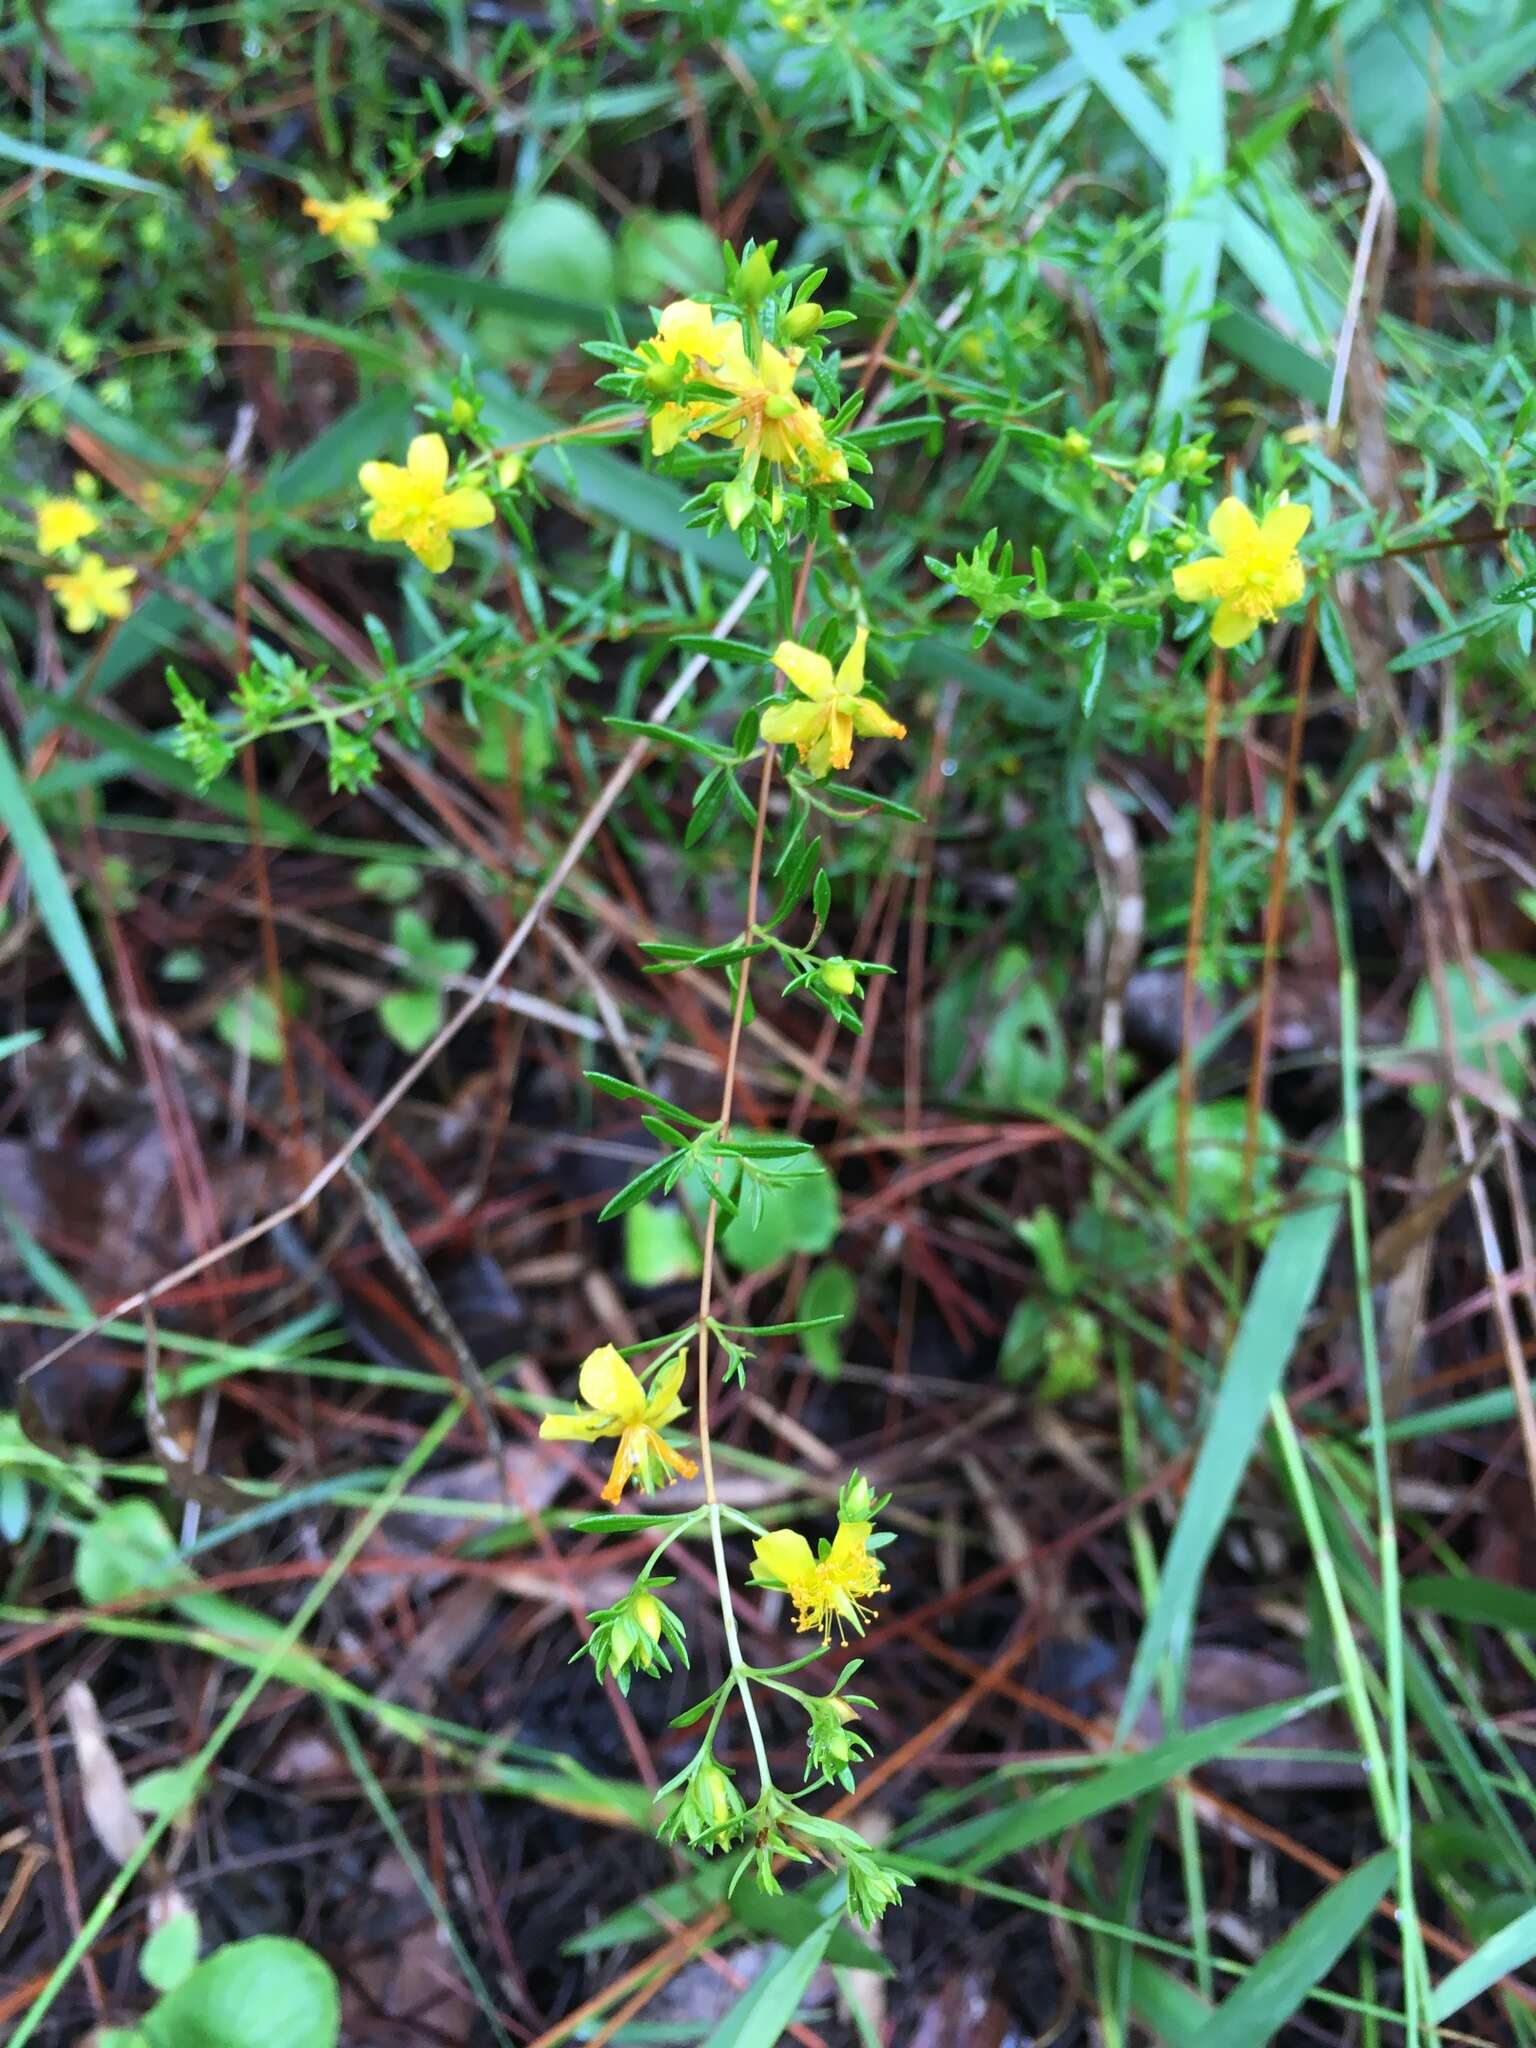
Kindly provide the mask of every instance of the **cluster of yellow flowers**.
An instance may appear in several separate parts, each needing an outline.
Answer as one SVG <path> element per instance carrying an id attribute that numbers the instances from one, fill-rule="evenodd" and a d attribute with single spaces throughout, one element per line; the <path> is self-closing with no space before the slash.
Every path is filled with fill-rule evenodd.
<path id="1" fill-rule="evenodd" d="M 717 317 L 707 306 L 692 300 L 677 300 L 663 309 L 657 331 L 641 349 L 652 365 L 648 382 L 665 400 L 650 418 L 652 453 L 663 455 L 685 437 L 697 439 L 706 432 L 738 443 L 749 466 L 759 458 L 778 465 L 803 483 L 846 482 L 847 461 L 830 442 L 824 417 L 792 388 L 805 351 L 794 346 L 785 351 L 766 341 L 760 344 L 756 362 L 748 354 L 739 320 Z M 710 387 L 708 396 L 667 396 L 693 384 Z"/>
<path id="2" fill-rule="evenodd" d="M 105 619 L 120 620 L 128 617 L 133 604 L 128 592 L 137 579 L 133 567 L 109 565 L 97 551 L 81 552 L 80 543 L 100 529 L 100 518 L 94 507 L 78 497 L 47 497 L 35 507 L 36 544 L 43 555 L 55 555 L 73 564 L 72 568 L 46 576 L 43 582 L 62 608 L 67 629 L 77 634 L 91 631 Z"/>

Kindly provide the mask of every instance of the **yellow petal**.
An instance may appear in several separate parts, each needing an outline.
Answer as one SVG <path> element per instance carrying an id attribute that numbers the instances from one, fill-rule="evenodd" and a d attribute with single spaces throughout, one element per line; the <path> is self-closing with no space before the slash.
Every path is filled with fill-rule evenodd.
<path id="1" fill-rule="evenodd" d="M 447 447 L 441 435 L 430 433 L 414 437 L 409 446 L 407 457 L 407 467 L 413 479 L 440 489 L 445 485 L 449 466 Z"/>
<path id="2" fill-rule="evenodd" d="M 482 527 L 495 521 L 495 509 L 488 495 L 481 488 L 465 487 L 449 492 L 443 500 L 440 510 L 446 524 L 457 531 Z"/>
<path id="3" fill-rule="evenodd" d="M 1210 556 L 1199 560 L 1176 565 L 1171 575 L 1176 596 L 1187 602 L 1205 602 L 1222 594 L 1222 587 L 1227 579 L 1226 566 L 1219 556 Z"/>
<path id="4" fill-rule="evenodd" d="M 652 1383 L 645 1403 L 644 1420 L 655 1428 L 663 1427 L 681 1413 L 684 1408 L 678 1394 L 687 1369 L 686 1355 L 680 1353 L 665 1366 Z"/>
<path id="5" fill-rule="evenodd" d="M 1218 606 L 1211 623 L 1211 637 L 1217 648 L 1228 649 L 1238 646 L 1254 632 L 1256 621 L 1234 603 L 1224 602 Z"/>
<path id="6" fill-rule="evenodd" d="M 853 642 L 837 671 L 836 682 L 840 691 L 856 695 L 863 689 L 865 680 L 865 654 L 868 638 L 868 628 L 861 624 L 856 631 Z"/>
<path id="7" fill-rule="evenodd" d="M 1214 510 L 1209 523 L 1209 532 L 1218 549 L 1225 554 L 1255 540 L 1258 535 L 1258 526 L 1250 510 L 1236 497 L 1228 497 Z"/>
<path id="8" fill-rule="evenodd" d="M 849 706 L 854 732 L 861 737 L 884 737 L 898 739 L 906 737 L 906 728 L 875 700 L 864 695 L 853 700 Z"/>
<path id="9" fill-rule="evenodd" d="M 760 737 L 770 744 L 810 745 L 824 724 L 826 715 L 823 707 L 816 703 L 784 700 L 770 706 L 761 714 Z"/>
<path id="10" fill-rule="evenodd" d="M 782 671 L 794 687 L 813 700 L 824 700 L 833 694 L 835 686 L 831 664 L 824 656 L 793 641 L 785 640 L 779 644 L 772 657 L 774 665 Z"/>
<path id="11" fill-rule="evenodd" d="M 760 1578 L 772 1579 L 785 1587 L 814 1573 L 815 1559 L 809 1544 L 803 1535 L 791 1530 L 780 1530 L 756 1539 L 754 1545 L 755 1571 Z"/>
<path id="12" fill-rule="evenodd" d="M 873 1526 L 870 1522 L 840 1523 L 831 1548 L 829 1562 L 836 1568 L 863 1557 Z"/>
<path id="13" fill-rule="evenodd" d="M 545 1416 L 540 1423 L 539 1436 L 547 1440 L 581 1441 L 592 1442 L 602 1432 L 601 1426 L 605 1418 L 589 1414 L 573 1413 L 559 1413 Z"/>
<path id="14" fill-rule="evenodd" d="M 849 711 L 835 707 L 828 720 L 827 733 L 827 760 L 831 768 L 839 771 L 847 769 L 852 763 L 854 721 Z M 814 761 L 809 765 L 813 774 L 820 774 L 826 771 L 815 766 Z"/>
<path id="15" fill-rule="evenodd" d="M 1261 536 L 1266 546 L 1289 552 L 1295 549 L 1310 524 L 1311 510 L 1307 505 L 1287 503 L 1278 505 L 1266 515 L 1260 528 Z"/>
<path id="16" fill-rule="evenodd" d="M 1285 565 L 1276 580 L 1272 600 L 1278 610 L 1299 602 L 1305 593 L 1305 569 L 1300 560 L 1294 557 Z"/>
<path id="17" fill-rule="evenodd" d="M 453 565 L 454 551 L 451 539 L 444 533 L 430 533 L 423 536 L 406 536 L 407 544 L 428 571 L 435 574 L 444 572 Z"/>
<path id="18" fill-rule="evenodd" d="M 671 451 L 687 433 L 691 417 L 689 408 L 677 403 L 668 403 L 652 416 L 650 423 L 652 452 L 659 456 Z"/>
<path id="19" fill-rule="evenodd" d="M 357 474 L 360 487 L 370 498 L 377 499 L 388 496 L 394 482 L 405 474 L 397 465 L 371 459 L 361 465 Z"/>
<path id="20" fill-rule="evenodd" d="M 592 1351 L 581 1365 L 578 1382 L 581 1399 L 592 1410 L 625 1424 L 641 1420 L 646 1404 L 644 1392 L 633 1371 L 615 1347 L 609 1344 Z"/>

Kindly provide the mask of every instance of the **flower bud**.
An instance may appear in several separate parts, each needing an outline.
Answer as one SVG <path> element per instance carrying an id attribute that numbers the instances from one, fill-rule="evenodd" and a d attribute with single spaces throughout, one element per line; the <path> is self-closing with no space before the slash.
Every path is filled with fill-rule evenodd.
<path id="1" fill-rule="evenodd" d="M 756 502 L 756 493 L 750 480 L 743 472 L 738 472 L 724 488 L 721 495 L 721 506 L 732 532 L 738 530 L 753 508 Z"/>
<path id="2" fill-rule="evenodd" d="M 670 362 L 654 359 L 646 362 L 641 372 L 641 381 L 648 396 L 660 400 L 671 399 L 688 379 L 689 367 L 687 360 L 680 356 Z"/>
<path id="3" fill-rule="evenodd" d="M 852 965 L 844 959 L 837 958 L 824 961 L 818 971 L 818 978 L 824 987 L 834 995 L 845 997 L 853 995 L 857 988 L 856 972 Z"/>
<path id="4" fill-rule="evenodd" d="M 1136 465 L 1136 474 L 1144 480 L 1154 480 L 1163 476 L 1167 468 L 1166 458 L 1159 450 L 1148 450 L 1140 457 Z"/>
<path id="5" fill-rule="evenodd" d="M 1071 428 L 1061 437 L 1061 448 L 1064 455 L 1073 460 L 1081 460 L 1091 452 L 1091 443 L 1088 437 L 1077 428 Z"/>
<path id="6" fill-rule="evenodd" d="M 455 396 L 450 407 L 450 419 L 452 427 L 461 431 L 475 421 L 478 407 L 471 401 L 463 396 Z"/>
<path id="7" fill-rule="evenodd" d="M 863 1474 L 855 1469 L 846 1483 L 839 1498 L 838 1517 L 841 1523 L 868 1523 L 877 1511 L 877 1497 Z"/>
<path id="8" fill-rule="evenodd" d="M 989 79 L 996 83 L 1003 83 L 1012 75 L 1013 67 L 1012 60 L 1002 51 L 994 51 L 985 59 L 985 70 Z"/>
<path id="9" fill-rule="evenodd" d="M 1147 537 L 1143 534 L 1137 534 L 1131 538 L 1127 546 L 1127 553 L 1129 560 L 1133 563 L 1139 563 L 1148 552 L 1149 544 Z"/>
<path id="10" fill-rule="evenodd" d="M 816 301 L 806 301 L 788 310 L 783 323 L 783 330 L 786 337 L 792 343 L 802 343 L 810 339 L 819 329 L 825 316 L 825 309 Z"/>
<path id="11" fill-rule="evenodd" d="M 630 1604 L 630 1615 L 637 1628 L 653 1645 L 659 1642 L 663 1626 L 663 1609 L 661 1603 L 649 1592 L 642 1591 L 633 1595 Z"/>
<path id="12" fill-rule="evenodd" d="M 775 283 L 770 248 L 755 247 L 739 268 L 735 282 L 735 295 L 740 304 L 752 310 L 759 306 L 772 294 Z"/>
<path id="13" fill-rule="evenodd" d="M 513 490 L 520 482 L 525 466 L 524 458 L 518 455 L 508 455 L 501 458 L 497 468 L 497 481 L 502 489 Z"/>

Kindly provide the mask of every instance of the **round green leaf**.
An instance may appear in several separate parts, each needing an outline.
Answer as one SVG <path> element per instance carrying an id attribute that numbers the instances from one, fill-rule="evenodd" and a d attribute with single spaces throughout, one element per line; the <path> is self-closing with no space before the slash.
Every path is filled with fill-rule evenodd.
<path id="1" fill-rule="evenodd" d="M 82 1600 L 91 1605 L 109 1603 L 143 1591 L 184 1581 L 190 1576 L 172 1534 L 157 1508 L 145 1498 L 130 1498 L 107 1508 L 87 1529 L 76 1548 L 75 1581 Z"/>
<path id="2" fill-rule="evenodd" d="M 184 1981 L 195 1967 L 200 1940 L 200 1932 L 196 1914 L 190 1911 L 180 1911 L 157 1927 L 145 1942 L 139 1957 L 140 1975 L 156 1990 L 168 1992 Z"/>
<path id="3" fill-rule="evenodd" d="M 700 297 L 719 292 L 724 286 L 724 269 L 719 239 L 697 218 L 684 214 L 659 214 L 640 208 L 622 225 L 617 244 L 617 277 L 619 296 L 649 305 L 677 297 Z"/>
<path id="4" fill-rule="evenodd" d="M 173 1990 L 160 1999 L 141 2027 L 149 2048 L 333 2048 L 339 2037 L 340 2007 L 335 1977 L 322 1959 L 296 1940 L 263 1936 L 229 1944 L 202 1962 Z"/>
<path id="5" fill-rule="evenodd" d="M 495 263 L 500 279 L 525 291 L 548 294 L 551 300 L 602 308 L 614 299 L 615 265 L 612 244 L 606 231 L 587 207 L 561 195 L 545 194 L 511 211 L 495 239 Z M 548 319 L 502 319 L 495 322 L 496 336 L 515 348 L 546 352 L 563 346 L 578 330 L 553 306 Z"/>
<path id="6" fill-rule="evenodd" d="M 825 1252 L 835 1240 L 840 1226 L 840 1203 L 835 1180 L 811 1151 L 774 1162 L 773 1178 L 762 1186 L 762 1213 L 753 1221 L 747 1198 L 721 1235 L 721 1249 L 734 1266 L 741 1270 L 760 1271 L 794 1254 Z"/>

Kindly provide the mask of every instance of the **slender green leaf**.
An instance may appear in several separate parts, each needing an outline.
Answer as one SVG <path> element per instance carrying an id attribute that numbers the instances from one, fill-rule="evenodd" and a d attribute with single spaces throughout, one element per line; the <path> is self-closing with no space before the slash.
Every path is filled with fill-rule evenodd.
<path id="1" fill-rule="evenodd" d="M 1172 132 L 1167 184 L 1167 212 L 1161 278 L 1162 314 L 1159 344 L 1166 358 L 1157 401 L 1157 418 L 1165 423 L 1186 414 L 1200 381 L 1220 267 L 1225 206 L 1221 183 L 1226 157 L 1226 123 L 1222 65 L 1210 9 L 1191 9 L 1180 18 L 1174 37 Z"/>
<path id="2" fill-rule="evenodd" d="M 1512 1971 L 1520 1969 L 1536 1956 L 1536 1905 L 1495 1932 L 1435 1987 L 1430 2006 L 1431 2017 L 1437 2024 L 1443 2022 Z"/>
<path id="3" fill-rule="evenodd" d="M 1137 1723 L 1166 1655 L 1180 1663 L 1191 1637 L 1205 1567 L 1227 1519 L 1305 1317 L 1320 1283 L 1341 1211 L 1344 1192 L 1335 1146 L 1307 1172 L 1297 1192 L 1297 1205 L 1277 1226 L 1240 1322 L 1160 1578 L 1156 1599 L 1142 1632 L 1120 1716 L 1121 1737 Z"/>
<path id="4" fill-rule="evenodd" d="M 1337 1697 L 1337 1688 L 1255 1708 L 1163 1740 L 1143 1750 L 1114 1757 L 1104 1768 L 1008 1807 L 985 1812 L 911 1846 L 925 1864 L 947 1863 L 963 1874 L 977 1874 L 1005 1856 L 1052 1838 L 1092 1817 L 1142 1796 L 1218 1757 L 1227 1757 L 1293 1718 L 1312 1711 Z"/>
<path id="5" fill-rule="evenodd" d="M 1536 1592 L 1473 1575 L 1459 1576 L 1428 1576 L 1405 1580 L 1402 1589 L 1403 1607 L 1434 1613 L 1455 1620 L 1536 1635 Z"/>
<path id="6" fill-rule="evenodd" d="M 151 195 L 173 203 L 177 195 L 168 187 L 118 168 L 98 163 L 88 158 L 47 148 L 27 141 L 14 134 L 0 130 L 0 157 L 37 169 L 54 172 L 97 186 Z"/>
<path id="7" fill-rule="evenodd" d="M 121 1057 L 122 1046 L 99 967 L 66 877 L 47 832 L 32 805 L 30 795 L 6 741 L 0 735 L 0 817 L 26 873 L 45 928 L 91 1022 L 112 1052 Z"/>
<path id="8" fill-rule="evenodd" d="M 828 1948 L 835 1922 L 828 1920 L 763 1973 L 708 2037 L 703 2048 L 773 2048 L 795 2017 L 801 2001 Z"/>
<path id="9" fill-rule="evenodd" d="M 1320 1898 L 1266 1954 L 1193 2039 L 1189 2048 L 1256 2048 L 1273 2039 L 1356 1938 L 1385 1895 L 1396 1869 L 1396 1851 L 1385 1849 L 1348 1874 Z"/>

